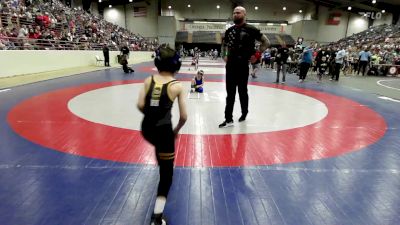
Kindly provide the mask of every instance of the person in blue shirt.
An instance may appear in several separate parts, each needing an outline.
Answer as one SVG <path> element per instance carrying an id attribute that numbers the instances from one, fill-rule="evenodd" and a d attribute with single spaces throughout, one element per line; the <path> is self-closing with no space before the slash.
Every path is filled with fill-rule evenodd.
<path id="1" fill-rule="evenodd" d="M 337 49 L 341 49 L 336 53 L 335 59 L 334 70 L 330 80 L 332 81 L 333 80 L 338 81 L 339 79 L 340 73 L 340 69 L 341 69 L 344 62 L 344 58 L 346 57 L 346 51 L 342 48 L 344 47 L 340 47 Z"/>
<path id="2" fill-rule="evenodd" d="M 263 58 L 261 67 L 263 67 L 264 64 L 265 66 L 265 68 L 269 68 L 270 66 L 270 62 L 271 58 L 270 49 L 266 49 L 263 54 Z"/>
<path id="3" fill-rule="evenodd" d="M 364 76 L 365 75 L 366 67 L 369 63 L 371 58 L 371 54 L 368 50 L 367 48 L 363 48 L 365 49 L 359 53 L 359 63 L 357 75 L 359 75 L 361 68 L 362 70 L 362 76 Z"/>
<path id="4" fill-rule="evenodd" d="M 312 58 L 313 48 L 310 46 L 304 49 L 300 63 L 300 69 L 299 82 L 303 82 L 305 79 L 308 71 L 312 63 Z"/>

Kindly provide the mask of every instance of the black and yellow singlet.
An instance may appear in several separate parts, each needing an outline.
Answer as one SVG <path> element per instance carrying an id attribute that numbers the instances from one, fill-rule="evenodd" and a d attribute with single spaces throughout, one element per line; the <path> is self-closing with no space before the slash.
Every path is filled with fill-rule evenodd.
<path id="1" fill-rule="evenodd" d="M 149 88 L 146 94 L 144 110 L 144 120 L 150 124 L 155 126 L 159 126 L 169 124 L 171 124 L 171 112 L 173 101 L 170 97 L 168 93 L 168 88 L 172 83 L 179 82 L 176 80 L 172 80 L 164 84 L 156 83 L 153 76 L 151 78 L 151 83 Z"/>

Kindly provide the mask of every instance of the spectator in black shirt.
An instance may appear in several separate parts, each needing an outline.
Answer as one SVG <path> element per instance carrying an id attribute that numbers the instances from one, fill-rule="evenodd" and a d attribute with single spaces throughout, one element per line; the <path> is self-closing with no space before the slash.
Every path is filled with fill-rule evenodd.
<path id="1" fill-rule="evenodd" d="M 325 55 L 323 55 L 320 60 L 318 67 L 318 73 L 317 71 L 318 77 L 318 81 L 316 82 L 320 83 L 324 74 L 325 74 L 327 70 L 329 65 L 327 61 L 327 56 Z"/>
<path id="2" fill-rule="evenodd" d="M 120 63 L 123 67 L 123 71 L 126 73 L 130 73 L 135 71 L 130 67 L 128 67 L 129 51 L 130 53 L 129 47 L 128 49 L 127 45 L 125 45 L 120 49 L 121 53 L 121 59 Z"/>
<path id="3" fill-rule="evenodd" d="M 224 39 L 223 48 L 223 54 L 226 65 L 226 88 L 227 94 L 225 112 L 225 121 L 219 125 L 220 128 L 233 126 L 233 110 L 236 92 L 236 88 L 238 88 L 242 114 L 238 121 L 241 122 L 245 120 L 248 113 L 248 97 L 247 88 L 249 73 L 249 59 L 251 63 L 255 63 L 257 59 L 254 55 L 255 51 L 255 40 L 261 41 L 260 50 L 262 53 L 267 47 L 268 41 L 265 36 L 261 34 L 260 30 L 246 23 L 245 19 L 246 13 L 245 7 L 237 6 L 233 12 L 233 18 L 235 25 L 227 29 Z"/>
<path id="4" fill-rule="evenodd" d="M 105 67 L 109 67 L 110 66 L 109 63 L 109 49 L 106 43 L 104 43 L 103 48 L 104 61 L 104 65 Z"/>
<path id="5" fill-rule="evenodd" d="M 274 47 L 275 48 L 271 48 L 271 53 L 270 51 L 271 55 L 271 58 L 270 63 L 272 71 L 273 70 L 275 66 L 277 51 L 278 50 Z"/>
<path id="6" fill-rule="evenodd" d="M 128 59 L 129 59 L 129 55 L 130 51 L 128 47 L 126 46 L 128 45 L 123 45 L 123 46 L 120 50 L 122 55 Z"/>
<path id="7" fill-rule="evenodd" d="M 329 58 L 330 54 L 330 52 L 326 50 L 326 47 L 322 47 L 322 49 L 320 51 L 319 50 L 315 59 L 316 63 L 316 67 L 317 69 L 319 68 L 322 61 L 322 57 L 325 57 L 325 61 Z"/>
<path id="8" fill-rule="evenodd" d="M 282 76 L 283 74 L 282 80 L 282 84 L 286 83 L 285 82 L 285 79 L 287 67 L 287 62 L 289 55 L 289 50 L 284 43 L 278 50 L 277 53 L 276 57 L 277 69 L 277 74 L 276 83 L 279 83 L 280 71 L 282 71 Z"/>
<path id="9" fill-rule="evenodd" d="M 337 47 L 336 46 L 332 46 L 334 47 L 331 47 L 330 51 L 329 64 L 329 75 L 332 76 L 334 75 L 335 65 L 335 60 L 337 51 Z"/>

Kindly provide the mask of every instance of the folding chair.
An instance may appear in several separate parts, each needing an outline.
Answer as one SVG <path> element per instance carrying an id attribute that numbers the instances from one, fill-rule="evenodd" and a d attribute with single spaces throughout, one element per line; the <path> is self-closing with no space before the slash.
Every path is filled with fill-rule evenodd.
<path id="1" fill-rule="evenodd" d="M 96 65 L 97 67 L 98 63 L 104 62 L 104 60 L 103 59 L 99 59 L 101 58 L 97 55 L 95 56 L 96 60 Z"/>

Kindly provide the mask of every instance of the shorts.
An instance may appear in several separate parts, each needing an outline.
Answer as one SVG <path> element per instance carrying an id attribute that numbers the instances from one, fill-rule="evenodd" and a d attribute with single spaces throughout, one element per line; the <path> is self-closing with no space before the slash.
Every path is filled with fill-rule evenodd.
<path id="1" fill-rule="evenodd" d="M 201 93 L 203 93 L 203 88 L 201 87 L 197 88 L 195 88 L 195 91 Z"/>
<path id="2" fill-rule="evenodd" d="M 255 69 L 259 69 L 260 68 L 260 64 L 258 63 L 254 63 L 256 64 L 251 64 L 253 71 Z"/>
<path id="3" fill-rule="evenodd" d="M 173 132 L 172 124 L 167 124 L 159 126 L 156 126 L 151 123 L 146 121 L 147 120 L 143 120 L 142 125 L 142 134 L 145 139 L 153 145 L 155 146 L 156 153 L 169 153 L 174 153 L 175 151 L 175 136 Z"/>

